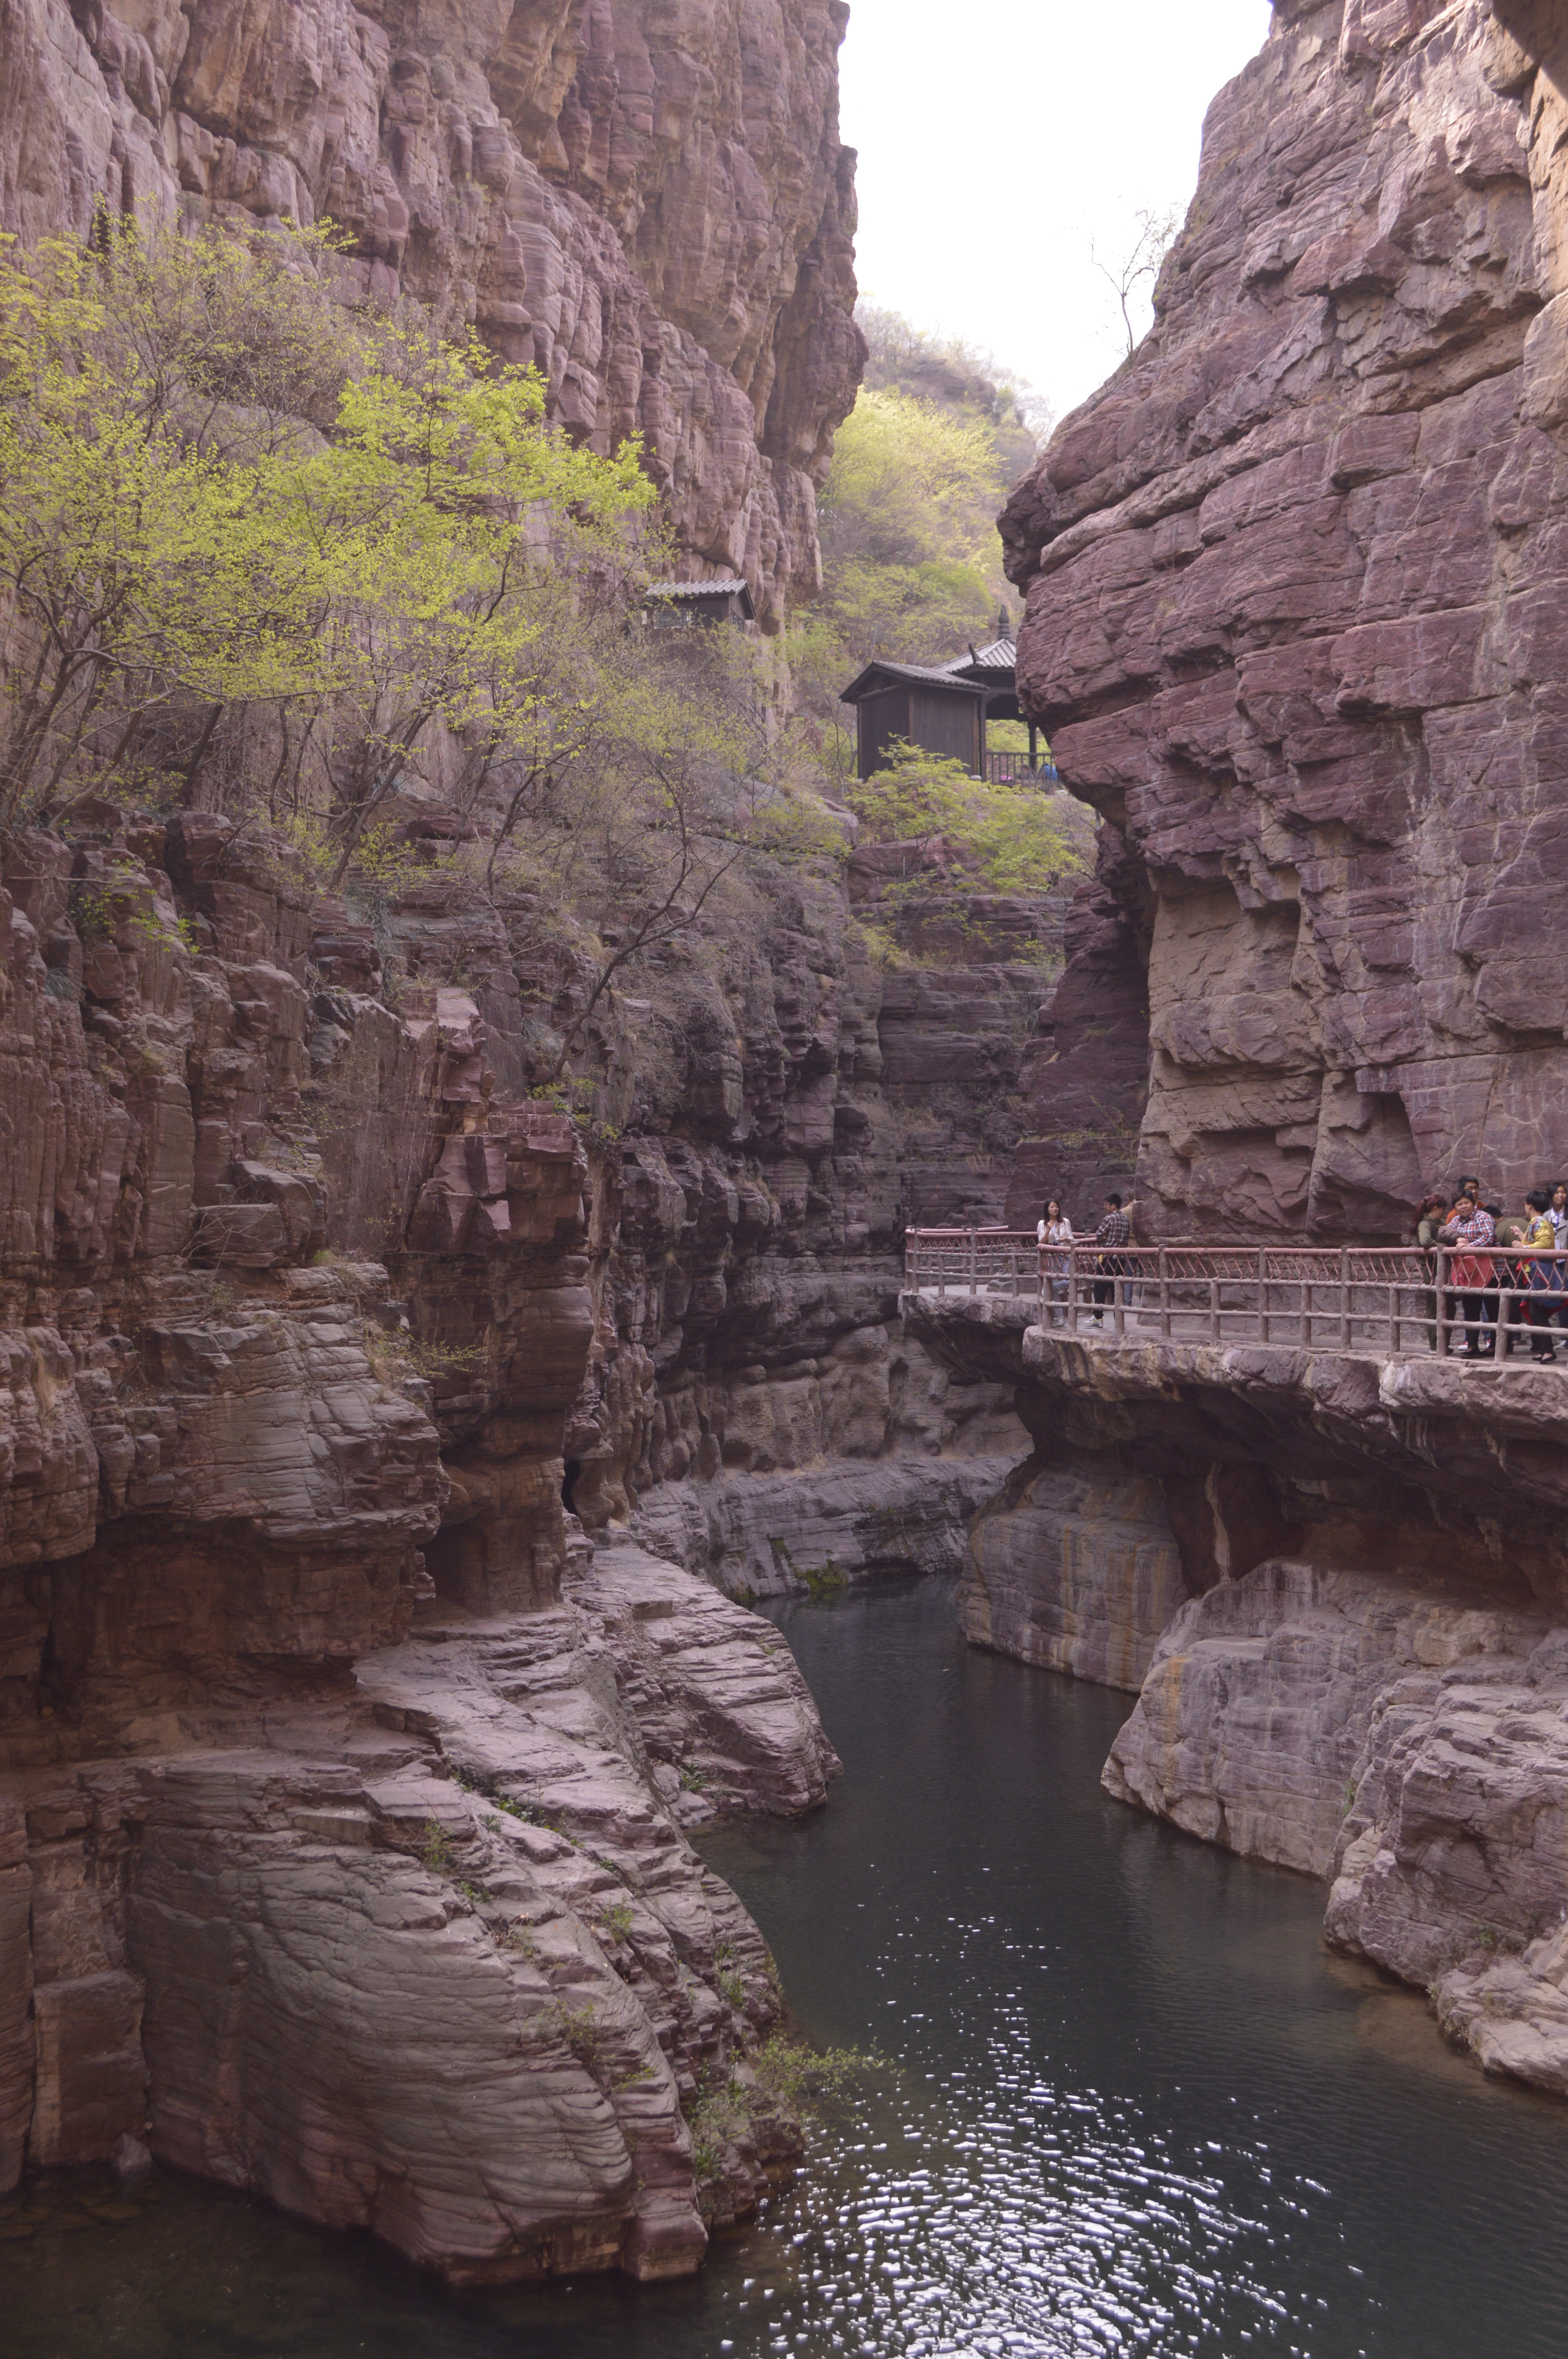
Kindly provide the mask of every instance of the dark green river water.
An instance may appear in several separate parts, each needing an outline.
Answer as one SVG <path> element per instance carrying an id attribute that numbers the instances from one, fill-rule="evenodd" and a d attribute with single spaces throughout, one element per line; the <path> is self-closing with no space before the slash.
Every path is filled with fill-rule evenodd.
<path id="1" fill-rule="evenodd" d="M 816 2138 L 807 2169 L 750 2230 L 719 2243 L 701 2280 L 644 2292 L 616 2282 L 486 2296 L 452 2296 L 366 2240 L 330 2238 L 243 2201 L 161 2174 L 135 2206 L 112 2203 L 99 2180 L 0 2205 L 0 2354 L 20 2359 L 674 2359 L 838 2353 L 917 2359 L 978 2354 L 1303 2354 L 1333 2359 L 1564 2359 L 1568 2345 L 1568 2108 L 1485 2079 L 1444 2048 L 1421 2001 L 1323 1951 L 1321 1886 L 1210 1851 L 1101 1796 L 1098 1772 L 1128 1701 L 967 1650 L 954 1635 L 952 1584 L 934 1581 L 778 1613 L 847 1767 L 827 1810 L 807 1823 L 724 1829 L 704 1847 L 759 1917 L 806 2028 L 822 2042 L 874 2046 L 886 2062 Z"/>

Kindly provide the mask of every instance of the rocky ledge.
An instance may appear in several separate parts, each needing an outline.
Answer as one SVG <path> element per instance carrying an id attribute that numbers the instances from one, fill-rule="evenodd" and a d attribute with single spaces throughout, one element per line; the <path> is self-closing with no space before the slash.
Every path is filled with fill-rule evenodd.
<path id="1" fill-rule="evenodd" d="M 414 1642 L 362 1657 L 338 1704 L 277 1709 L 253 1744 L 87 1761 L 6 1779 L 0 1807 L 0 2179 L 13 2182 L 26 2141 L 35 2165 L 71 2165 L 146 2136 L 156 2156 L 337 2227 L 365 2227 L 463 2283 L 617 2266 L 643 2279 L 685 2272 L 701 2257 L 709 2221 L 746 2208 L 769 2166 L 798 2151 L 798 2133 L 755 2091 L 749 2132 L 724 2156 L 715 2187 L 698 2188 L 685 2115 L 708 2079 L 751 2078 L 747 2057 L 782 2004 L 767 1947 L 745 1911 L 692 1849 L 686 1829 L 729 1808 L 795 1812 L 820 1803 L 838 1766 L 790 1654 L 774 1630 L 687 1573 L 623 1546 L 599 1559 L 579 1539 L 560 1605 L 531 1614 L 427 1622 Z"/>
<path id="2" fill-rule="evenodd" d="M 1280 1349 L 1064 1335 L 1033 1326 L 1034 1306 L 1001 1298 L 903 1299 L 910 1331 L 968 1380 L 1011 1378 L 1036 1450 L 974 1524 L 965 1563 L 960 1613 L 971 1641 L 1138 1694 L 1104 1770 L 1106 1788 L 1207 1840 L 1327 1880 L 1326 1938 L 1430 1992 L 1444 2024 L 1489 2067 L 1568 2094 L 1568 1568 L 1562 1542 L 1568 1372 Z"/>

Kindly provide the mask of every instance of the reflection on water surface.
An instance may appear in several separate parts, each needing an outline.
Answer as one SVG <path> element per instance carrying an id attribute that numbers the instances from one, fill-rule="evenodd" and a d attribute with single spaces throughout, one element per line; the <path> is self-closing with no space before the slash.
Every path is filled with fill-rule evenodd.
<path id="1" fill-rule="evenodd" d="M 106 2201 L 98 2180 L 0 2206 L 0 2285 L 7 2359 L 335 2359 L 362 2351 L 400 2359 L 686 2359 L 841 2351 L 886 2359 L 982 2354 L 1311 2354 L 1311 2359 L 1560 2359 L 1568 2347 L 1568 2108 L 1493 2082 L 1444 2048 L 1421 2002 L 1320 1949 L 1321 1886 L 1211 1852 L 1100 1796 L 1097 1774 L 1128 1701 L 966 1650 L 954 1636 L 951 1584 L 931 1582 L 778 1612 L 848 1768 L 827 1810 L 806 1823 L 721 1829 L 704 1848 L 763 1923 L 803 2022 L 823 2042 L 875 2046 L 887 2062 L 819 2136 L 808 2169 L 752 2229 L 720 2243 L 699 2282 L 643 2292 L 618 2282 L 476 2296 L 449 2295 L 363 2239 L 334 2240 L 238 2199 L 164 2176 L 135 2206 Z"/>

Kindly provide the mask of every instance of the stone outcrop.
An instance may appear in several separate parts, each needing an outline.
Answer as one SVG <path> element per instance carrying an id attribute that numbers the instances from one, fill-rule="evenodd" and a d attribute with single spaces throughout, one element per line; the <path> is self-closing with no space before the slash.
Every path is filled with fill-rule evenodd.
<path id="1" fill-rule="evenodd" d="M 1096 1180 L 1126 1169 L 1125 1136 L 1137 1131 L 1137 1197 L 1149 1234 L 1396 1234 L 1418 1189 L 1475 1169 L 1509 1195 L 1568 1161 L 1563 995 L 1540 955 L 1563 886 L 1558 713 L 1568 682 L 1559 549 L 1568 419 L 1560 352 L 1567 258 L 1560 140 L 1564 69 L 1558 12 L 1509 1 L 1281 0 L 1265 48 L 1209 111 L 1197 196 L 1159 279 L 1153 331 L 1125 366 L 1062 426 L 1003 517 L 1011 570 L 1028 595 L 1018 655 L 1022 700 L 1048 730 L 1063 778 L 1117 831 L 1043 1036 L 1035 1079 L 1040 1132 L 1098 1133 Z M 1096 1106 L 1098 1033 L 1129 1031 L 1147 1005 L 1144 1059 L 1115 1049 Z M 1031 1194 L 1052 1162 L 1043 1148 L 1028 1174 Z"/>
<path id="2" fill-rule="evenodd" d="M 815 502 L 835 427 L 852 403 L 864 350 L 853 323 L 853 156 L 838 139 L 837 53 L 848 15 L 841 0 L 699 0 L 654 10 L 638 0 L 526 0 L 430 16 L 330 0 L 245 12 L 222 0 L 190 7 L 9 0 L 0 39 L 0 224 L 27 239 L 89 228 L 96 207 L 165 223 L 179 217 L 334 223 L 350 238 L 349 281 L 376 300 L 411 295 L 546 379 L 553 414 L 602 450 L 635 433 L 696 570 L 748 575 L 770 627 L 819 582 Z"/>
<path id="3" fill-rule="evenodd" d="M 836 1766 L 782 1640 L 719 1591 L 757 1593 L 955 1563 L 958 1530 L 1024 1446 L 1005 1386 L 955 1377 L 903 1336 L 896 1315 L 903 1129 L 883 1094 L 882 988 L 831 885 L 818 884 L 744 938 L 719 928 L 591 1034 L 603 1118 L 540 1096 L 532 1038 L 572 1011 L 530 973 L 526 940 L 453 869 L 418 870 L 373 912 L 319 895 L 287 848 L 212 812 L 128 813 L 103 804 L 7 854 L 0 1031 L 0 2172 L 104 2158 L 124 2139 L 330 2222 L 367 2225 L 459 2277 L 611 2265 L 645 2276 L 696 2265 L 706 2223 L 743 2212 L 794 2135 L 759 2088 L 716 2182 L 698 2189 L 680 2112 L 712 2071 L 739 2075 L 778 2006 L 755 1930 L 703 1873 L 682 1831 L 717 1810 L 816 1808 Z M 452 2160 L 446 2086 L 485 2082 L 511 2057 L 471 2157 Z M 484 1908 L 550 1899 L 545 1983 L 518 1965 L 535 1934 Z M 547 2118 L 579 2123 L 557 2158 L 544 2127 L 535 2170 L 502 2151 Z M 994 1094 L 990 1069 L 948 1086 L 953 1121 Z M 449 2027 L 425 1989 L 450 1965 L 466 1995 Z M 594 1930 L 632 1912 L 632 1949 Z"/>
<path id="4" fill-rule="evenodd" d="M 961 1623 L 971 1642 L 1138 1693 L 1103 1773 L 1106 1788 L 1202 1838 L 1327 1880 L 1326 1936 L 1432 1993 L 1442 2020 L 1490 2067 L 1568 2093 L 1568 2028 L 1562 1929 L 1568 1908 L 1563 1717 L 1568 1709 L 1568 1562 L 1562 1543 L 1568 1386 L 1561 1370 L 1510 1364 L 1474 1370 L 1453 1362 L 1042 1329 L 1028 1299 L 905 1297 L 908 1332 L 969 1382 L 1012 1380 L 1036 1449 L 971 1526 L 961 1587 Z"/>
<path id="5" fill-rule="evenodd" d="M 1161 1636 L 1189 1593 L 1160 1485 L 1098 1457 L 1073 1465 L 1026 1461 L 975 1521 L 963 1559 L 958 1621 L 969 1642 L 1044 1668 L 1137 1691 L 1142 1684 Z"/>
<path id="6" fill-rule="evenodd" d="M 1325 1928 L 1328 1940 L 1430 1991 L 1442 2022 L 1490 2068 L 1568 2094 L 1568 2015 L 1563 1996 L 1567 1786 L 1568 1626 L 1474 1584 L 1274 1560 L 1184 1606 L 1167 1628 L 1134 1712 L 1114 1744 L 1104 1775 L 1108 1789 L 1228 1848 L 1332 1879 Z"/>
<path id="7" fill-rule="evenodd" d="M 757 1929 L 688 1846 L 682 1826 L 728 1807 L 795 1811 L 819 1803 L 838 1766 L 779 1636 L 691 1576 L 622 1548 L 597 1572 L 580 1541 L 563 1603 L 512 1618 L 425 1622 L 416 1641 L 361 1657 L 337 1709 L 320 1697 L 269 1719 L 264 1745 L 124 1756 L 16 1782 L 16 1866 L 32 1883 L 31 1927 L 5 1954 L 33 1974 L 31 2038 L 10 2029 L 0 2120 L 39 2165 L 91 2161 L 145 2128 L 156 2156 L 338 2227 L 369 2226 L 416 2259 L 464 2282 L 616 2265 L 646 2278 L 689 2269 L 707 2243 L 682 2106 L 777 2016 L 777 1983 Z"/>
<path id="8" fill-rule="evenodd" d="M 718 1478 L 710 1484 L 663 1484 L 640 1504 L 633 1527 L 658 1554 L 701 1573 L 727 1593 L 745 1599 L 813 1592 L 925 1573 L 957 1574 L 962 1562 L 965 1532 L 978 1511 L 992 1500 L 1017 1463 L 1018 1446 L 995 1453 L 859 1462 L 843 1459 L 796 1474 Z"/>

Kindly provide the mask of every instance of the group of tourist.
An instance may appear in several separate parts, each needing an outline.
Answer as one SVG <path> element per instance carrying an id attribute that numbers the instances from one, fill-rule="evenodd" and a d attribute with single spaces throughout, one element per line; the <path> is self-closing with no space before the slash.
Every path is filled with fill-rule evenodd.
<path id="1" fill-rule="evenodd" d="M 1506 1214 L 1500 1203 L 1486 1201 L 1478 1177 L 1463 1176 L 1450 1202 L 1442 1193 L 1424 1196 L 1413 1214 L 1413 1241 L 1434 1259 L 1439 1246 L 1449 1250 L 1444 1318 L 1460 1324 L 1449 1332 L 1465 1336 L 1462 1355 L 1472 1360 L 1497 1357 L 1499 1339 L 1503 1359 L 1529 1336 L 1532 1358 L 1548 1363 L 1556 1357 L 1555 1329 L 1568 1330 L 1568 1183 L 1547 1185 L 1527 1190 L 1519 1214 Z M 1428 1297 L 1429 1336 L 1436 1347 L 1436 1293 Z"/>
<path id="2" fill-rule="evenodd" d="M 1466 1174 L 1449 1196 L 1433 1192 L 1422 1197 L 1412 1216 L 1412 1240 L 1429 1257 L 1428 1266 L 1435 1280 L 1439 1248 L 1447 1248 L 1443 1313 L 1453 1348 L 1472 1361 L 1508 1356 L 1528 1341 L 1533 1358 L 1546 1363 L 1556 1359 L 1559 1329 L 1568 1347 L 1568 1183 L 1549 1184 L 1526 1190 L 1520 1212 L 1507 1214 L 1498 1201 L 1486 1201 L 1479 1178 Z M 1098 1253 L 1092 1266 L 1092 1324 L 1100 1326 L 1119 1277 L 1124 1279 L 1124 1299 L 1131 1300 L 1129 1217 L 1120 1194 L 1108 1193 L 1092 1238 L 1076 1231 L 1059 1200 L 1045 1202 L 1037 1227 L 1041 1288 L 1050 1326 L 1066 1323 L 1072 1264 L 1068 1248 L 1092 1243 Z M 1438 1347 L 1438 1314 L 1436 1288 L 1425 1298 L 1430 1343 Z"/>
<path id="3" fill-rule="evenodd" d="M 1053 1198 L 1044 1204 L 1037 1228 L 1042 1292 L 1047 1302 L 1047 1324 L 1054 1325 L 1067 1322 L 1071 1262 L 1066 1248 L 1090 1241 L 1085 1236 L 1076 1236 L 1062 1204 Z M 1117 1249 L 1129 1246 L 1131 1226 L 1119 1193 L 1107 1194 L 1092 1242 L 1101 1249 L 1094 1266 L 1092 1325 L 1102 1326 L 1104 1306 L 1113 1300 L 1115 1281 L 1132 1266 Z M 1124 1285 L 1124 1299 L 1131 1300 L 1131 1288 Z"/>

